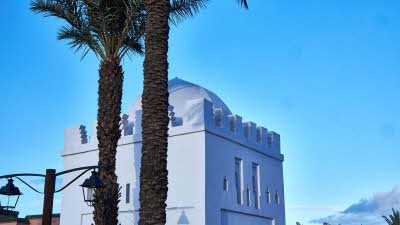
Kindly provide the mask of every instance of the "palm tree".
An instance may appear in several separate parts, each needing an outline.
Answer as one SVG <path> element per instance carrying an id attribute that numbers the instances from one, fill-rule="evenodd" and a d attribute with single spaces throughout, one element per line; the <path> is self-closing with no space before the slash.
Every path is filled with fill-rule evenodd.
<path id="1" fill-rule="evenodd" d="M 389 215 L 389 217 L 383 216 L 383 217 L 387 223 L 389 225 L 400 225 L 400 216 L 399 211 L 397 211 L 394 209 L 392 209 L 393 213 L 392 215 Z"/>
<path id="2" fill-rule="evenodd" d="M 169 121 L 168 114 L 168 57 L 169 20 L 175 21 L 192 15 L 197 12 L 199 8 L 204 7 L 208 0 L 183 0 L 179 1 L 173 0 L 171 4 L 170 0 L 144 0 L 146 5 L 147 15 L 144 69 L 144 88 L 142 96 L 142 106 L 143 110 L 142 121 L 142 153 L 140 179 L 140 196 L 139 225 L 160 225 L 166 223 L 166 203 L 168 188 L 167 154 L 168 144 L 168 125 Z M 187 7 L 179 13 L 174 13 L 181 3 L 186 3 Z M 248 7 L 247 0 L 236 0 L 247 9 Z"/>
<path id="3" fill-rule="evenodd" d="M 91 51 L 100 59 L 98 99 L 97 137 L 99 141 L 99 175 L 107 187 L 96 192 L 96 199 L 94 215 L 94 220 L 97 225 L 117 225 L 118 221 L 119 186 L 115 172 L 117 143 L 121 135 L 120 122 L 122 91 L 124 73 L 120 61 L 126 56 L 133 53 L 143 54 L 143 39 L 145 31 L 146 17 L 144 6 L 141 0 L 31 0 L 31 10 L 37 13 L 62 19 L 67 23 L 59 29 L 58 40 L 67 40 L 69 45 L 76 50 L 83 50 L 82 59 Z"/>
<path id="4" fill-rule="evenodd" d="M 69 45 L 77 51 L 83 50 L 82 59 L 91 51 L 100 59 L 98 101 L 97 137 L 99 141 L 99 174 L 106 185 L 105 189 L 95 192 L 96 198 L 94 217 L 95 225 L 117 225 L 118 205 L 120 196 L 119 189 L 115 172 L 117 143 L 121 135 L 119 126 L 120 122 L 123 76 L 121 61 L 124 57 L 134 53 L 143 54 L 143 43 L 145 32 L 147 15 L 144 0 L 32 0 L 30 9 L 47 17 L 52 16 L 63 20 L 67 23 L 59 29 L 58 40 L 67 40 Z M 206 0 L 173 0 L 173 7 L 170 12 L 171 20 L 175 24 L 187 17 L 191 16 L 201 8 L 205 6 Z"/>

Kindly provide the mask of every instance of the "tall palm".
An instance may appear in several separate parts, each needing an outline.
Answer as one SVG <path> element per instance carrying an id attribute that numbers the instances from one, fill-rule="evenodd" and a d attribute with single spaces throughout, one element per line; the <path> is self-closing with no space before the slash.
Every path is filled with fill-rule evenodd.
<path id="1" fill-rule="evenodd" d="M 120 126 L 121 103 L 123 82 L 123 70 L 120 62 L 124 57 L 132 53 L 143 54 L 143 39 L 145 31 L 146 14 L 141 0 L 32 0 L 30 9 L 37 13 L 62 19 L 67 23 L 59 29 L 58 40 L 67 40 L 69 45 L 77 50 L 83 50 L 82 59 L 90 50 L 100 59 L 98 99 L 97 137 L 99 141 L 99 175 L 107 187 L 96 192 L 96 199 L 94 215 L 94 220 L 97 225 L 117 225 L 118 221 L 119 186 L 115 172 L 117 143 L 121 135 Z"/>
<path id="2" fill-rule="evenodd" d="M 142 158 L 140 178 L 140 198 L 139 225 L 161 225 L 166 223 L 166 203 L 168 188 L 167 154 L 168 144 L 168 125 L 169 121 L 168 114 L 168 61 L 167 57 L 168 53 L 169 28 L 169 21 L 175 21 L 192 15 L 197 12 L 199 8 L 204 7 L 208 0 L 144 0 L 146 5 L 147 15 L 144 69 L 144 88 L 142 98 L 143 115 L 142 124 Z M 179 8 L 181 3 L 186 3 L 187 6 L 177 14 L 175 9 Z M 236 0 L 247 9 L 248 7 L 247 0 Z"/>
<path id="3" fill-rule="evenodd" d="M 44 15 L 56 17 L 65 21 L 66 25 L 60 28 L 58 35 L 58 40 L 67 40 L 69 45 L 77 50 L 83 50 L 82 59 L 91 51 L 100 59 L 98 101 L 98 110 L 97 137 L 99 141 L 99 173 L 107 188 L 96 192 L 96 199 L 94 217 L 96 225 L 117 225 L 118 207 L 120 193 L 115 172 L 117 143 L 121 133 L 119 126 L 120 121 L 123 75 L 121 64 L 122 59 L 132 53 L 143 54 L 143 42 L 146 25 L 147 13 L 144 0 L 31 0 L 31 10 Z M 174 0 L 173 7 L 170 12 L 172 22 L 176 23 L 185 18 L 191 16 L 201 8 L 205 6 L 206 0 Z"/>
<path id="4" fill-rule="evenodd" d="M 387 223 L 389 225 L 400 225 L 400 215 L 399 211 L 397 211 L 393 209 L 392 208 L 393 214 L 391 215 L 388 216 L 390 217 L 384 216 L 383 217 Z"/>

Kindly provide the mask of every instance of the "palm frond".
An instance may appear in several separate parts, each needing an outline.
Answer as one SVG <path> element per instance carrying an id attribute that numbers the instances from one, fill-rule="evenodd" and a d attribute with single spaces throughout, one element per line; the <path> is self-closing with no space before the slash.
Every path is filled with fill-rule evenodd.
<path id="1" fill-rule="evenodd" d="M 68 40 L 68 45 L 78 51 L 83 49 L 83 57 L 91 50 L 98 56 L 102 58 L 111 57 L 124 56 L 126 52 L 143 54 L 143 50 L 140 46 L 144 38 L 146 18 L 146 14 L 144 0 L 32 0 L 30 9 L 34 12 L 39 13 L 47 17 L 56 17 L 64 20 L 68 24 L 61 27 L 58 34 L 58 39 L 63 40 Z"/>
<path id="2" fill-rule="evenodd" d="M 66 12 L 65 7 L 62 5 L 57 1 L 42 0 L 38 0 L 36 1 L 32 1 L 30 5 L 30 8 L 33 12 L 40 13 L 44 14 L 45 17 L 53 16 L 61 18 L 67 18 L 65 14 Z"/>
<path id="3" fill-rule="evenodd" d="M 240 5 L 247 9 L 249 9 L 248 2 L 247 4 L 247 0 L 237 0 Z"/>
<path id="4" fill-rule="evenodd" d="M 31 5 L 31 11 L 42 14 L 46 17 L 56 17 L 62 19 L 68 23 L 68 26 L 61 27 L 58 36 L 59 40 L 69 40 L 68 44 L 77 51 L 83 49 L 83 57 L 91 50 L 97 55 L 103 58 L 111 56 L 116 57 L 122 57 L 126 54 L 133 53 L 143 54 L 143 45 L 147 15 L 144 0 L 32 0 Z M 207 4 L 211 0 L 171 0 L 170 21 L 175 24 L 199 12 L 201 8 L 205 8 Z M 247 0 L 237 0 L 243 7 L 248 8 Z"/>
<path id="5" fill-rule="evenodd" d="M 208 0 L 172 0 L 170 12 L 170 21 L 175 25 L 185 19 L 194 16 L 194 14 L 198 13 L 201 8 L 205 8 L 206 6 L 210 1 Z"/>
<path id="6" fill-rule="evenodd" d="M 144 46 L 143 42 L 139 42 L 135 40 L 131 39 L 125 39 L 123 46 L 119 54 L 120 59 L 126 55 L 130 55 L 133 53 L 139 54 L 140 55 L 144 55 Z"/>
<path id="7" fill-rule="evenodd" d="M 46 17 L 56 17 L 64 20 L 73 26 L 78 27 L 82 24 L 82 13 L 83 5 L 78 3 L 80 1 L 72 1 L 50 0 L 36 0 L 31 2 L 30 9 L 34 12 L 42 14 Z"/>
<path id="8" fill-rule="evenodd" d="M 130 53 L 136 53 L 142 55 L 144 54 L 144 47 L 143 43 L 144 41 L 145 29 L 147 20 L 147 16 L 145 8 L 145 4 L 144 0 L 129 0 L 125 2 L 126 6 L 125 14 L 126 16 L 124 31 L 125 29 L 125 38 L 120 40 L 118 45 L 121 46 L 121 50 L 118 54 L 119 57 L 124 57 L 127 53 L 129 57 Z"/>
<path id="9" fill-rule="evenodd" d="M 74 52 L 77 52 L 82 49 L 84 50 L 82 55 L 82 59 L 86 56 L 90 48 L 96 55 L 101 55 L 101 58 L 105 58 L 104 52 L 103 51 L 98 42 L 93 37 L 91 33 L 89 32 L 85 32 L 69 25 L 66 26 L 62 26 L 59 31 L 58 34 L 57 38 L 60 40 L 67 40 L 69 45 L 77 51 Z"/>
<path id="10" fill-rule="evenodd" d="M 397 211 L 394 209 L 392 209 L 392 215 L 389 215 L 389 217 L 385 216 L 383 216 L 383 217 L 388 225 L 400 225 L 400 215 L 399 211 Z"/>
<path id="11" fill-rule="evenodd" d="M 391 221 L 390 220 L 390 219 L 385 216 L 382 216 L 388 225 L 392 225 Z"/>

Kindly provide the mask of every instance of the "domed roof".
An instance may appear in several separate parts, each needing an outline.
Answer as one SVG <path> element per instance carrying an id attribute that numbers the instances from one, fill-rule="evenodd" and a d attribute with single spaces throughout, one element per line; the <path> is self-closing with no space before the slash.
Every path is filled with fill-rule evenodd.
<path id="1" fill-rule="evenodd" d="M 184 115 L 189 109 L 187 109 L 186 104 L 188 101 L 200 99 L 206 99 L 213 103 L 214 108 L 223 108 L 224 113 L 231 114 L 231 112 L 225 104 L 217 95 L 203 87 L 183 80 L 178 78 L 174 78 L 168 82 L 169 97 L 169 103 L 173 108 L 175 115 Z M 141 110 L 141 96 L 139 96 L 129 110 L 128 113 L 129 116 L 134 118 L 136 111 Z"/>

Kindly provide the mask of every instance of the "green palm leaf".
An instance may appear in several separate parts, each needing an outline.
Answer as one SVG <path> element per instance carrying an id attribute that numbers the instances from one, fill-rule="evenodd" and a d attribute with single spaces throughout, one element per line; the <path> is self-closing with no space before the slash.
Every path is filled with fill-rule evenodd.
<path id="1" fill-rule="evenodd" d="M 31 3 L 31 10 L 47 17 L 55 17 L 63 20 L 67 23 L 61 27 L 58 33 L 58 39 L 63 40 L 67 40 L 70 47 L 75 49 L 76 51 L 83 50 L 82 58 L 91 50 L 103 59 L 110 57 L 117 57 L 122 58 L 125 54 L 134 53 L 143 54 L 144 29 L 146 21 L 146 16 L 144 4 L 142 0 L 33 0 Z"/>
<path id="2" fill-rule="evenodd" d="M 249 8 L 247 1 L 248 0 L 237 0 L 239 4 L 243 6 L 247 9 Z"/>
<path id="3" fill-rule="evenodd" d="M 201 10 L 199 9 L 205 8 L 210 1 L 211 0 L 172 0 L 171 2 L 170 17 L 170 21 L 175 25 L 185 19 L 193 16 Z M 248 9 L 248 5 L 247 0 L 237 0 L 240 5 L 247 9 Z"/>
<path id="4" fill-rule="evenodd" d="M 171 4 L 170 15 L 170 20 L 175 24 L 189 17 L 191 17 L 198 13 L 201 8 L 205 8 L 209 0 L 172 0 Z"/>
<path id="5" fill-rule="evenodd" d="M 144 39 L 146 22 L 147 17 L 145 7 L 144 0 L 33 0 L 31 3 L 31 11 L 42 14 L 46 17 L 55 17 L 63 20 L 68 24 L 61 27 L 58 33 L 58 39 L 68 41 L 69 46 L 77 51 L 83 50 L 82 59 L 90 50 L 103 59 L 110 56 L 122 58 L 126 54 L 136 53 L 137 54 L 143 54 Z M 186 18 L 194 16 L 201 9 L 206 7 L 210 0 L 171 0 L 170 21 L 175 25 Z M 247 0 L 238 0 L 238 3 L 248 9 Z"/>
<path id="6" fill-rule="evenodd" d="M 400 215 L 399 211 L 397 211 L 393 209 L 392 210 L 392 215 L 389 215 L 389 217 L 385 216 L 383 216 L 383 217 L 388 225 L 400 225 Z"/>

